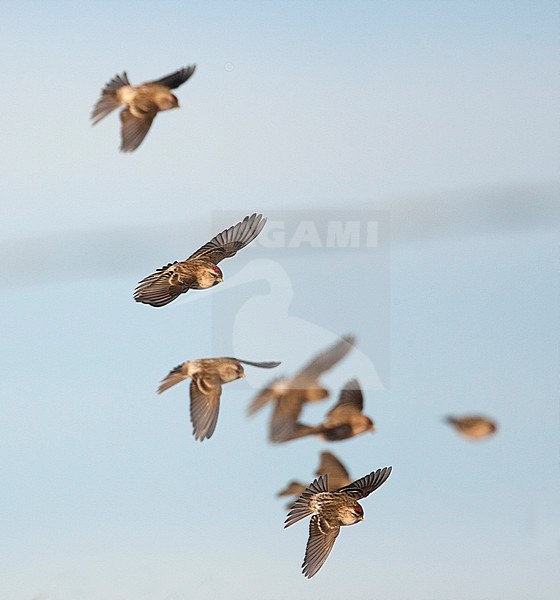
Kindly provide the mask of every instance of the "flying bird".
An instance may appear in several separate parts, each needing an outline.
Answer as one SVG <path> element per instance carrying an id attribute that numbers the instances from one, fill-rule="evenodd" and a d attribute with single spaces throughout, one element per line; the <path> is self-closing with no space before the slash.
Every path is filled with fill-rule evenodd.
<path id="1" fill-rule="evenodd" d="M 120 112 L 121 126 L 121 142 L 120 151 L 125 152 L 132 152 L 140 145 L 148 132 L 157 113 L 179 107 L 178 98 L 169 90 L 177 88 L 187 81 L 195 71 L 196 65 L 191 65 L 180 69 L 158 80 L 147 82 L 137 86 L 132 86 L 129 81 L 126 72 L 116 76 L 108 82 L 102 90 L 101 95 L 94 107 L 91 114 L 92 125 L 96 124 L 121 105 L 126 107 Z"/>
<path id="2" fill-rule="evenodd" d="M 255 213 L 250 216 L 246 216 L 242 221 L 221 232 L 200 248 L 184 261 L 170 263 L 140 281 L 135 289 L 134 296 L 135 301 L 158 307 L 166 305 L 190 289 L 206 289 L 218 284 L 223 280 L 223 274 L 217 264 L 226 258 L 232 257 L 256 238 L 262 230 L 267 220 L 260 214 Z"/>
<path id="3" fill-rule="evenodd" d="M 369 431 L 375 431 L 374 423 L 371 418 L 363 414 L 364 401 L 362 391 L 357 380 L 352 378 L 344 387 L 340 393 L 338 401 L 327 414 L 323 423 L 316 425 L 307 425 L 297 422 L 293 422 L 290 427 L 291 432 L 283 438 L 270 440 L 276 442 L 284 442 L 303 437 L 313 435 L 324 441 L 332 442 L 345 440 Z M 271 422 L 271 432 L 275 423 Z M 286 419 L 287 415 L 282 415 L 282 419 Z"/>
<path id="4" fill-rule="evenodd" d="M 470 440 L 481 440 L 487 438 L 492 435 L 497 431 L 497 424 L 491 419 L 477 415 L 465 415 L 467 416 L 459 417 L 447 416 L 443 419 L 449 424 L 452 425 L 459 434 L 463 437 Z"/>
<path id="5" fill-rule="evenodd" d="M 285 528 L 312 514 L 310 522 L 309 536 L 302 568 L 303 575 L 311 579 L 319 570 L 329 555 L 340 530 L 341 526 L 351 525 L 363 520 L 364 514 L 362 506 L 356 501 L 366 497 L 378 488 L 387 480 L 391 473 L 393 467 L 389 466 L 375 471 L 334 492 L 329 492 L 328 475 L 323 475 L 311 483 L 296 501 L 286 517 Z"/>
<path id="6" fill-rule="evenodd" d="M 346 356 L 355 343 L 355 336 L 349 335 L 344 337 L 314 357 L 298 372 L 291 378 L 280 378 L 274 380 L 255 397 L 248 409 L 248 414 L 252 415 L 269 403 L 275 402 L 270 424 L 270 440 L 274 442 L 282 441 L 294 431 L 294 425 L 299 417 L 305 403 L 323 400 L 329 396 L 329 391 L 318 382 L 321 375 L 332 368 Z"/>
<path id="7" fill-rule="evenodd" d="M 255 362 L 228 357 L 200 359 L 185 362 L 174 368 L 162 381 L 156 392 L 161 393 L 178 383 L 191 377 L 190 390 L 190 417 L 193 428 L 193 434 L 196 440 L 202 441 L 213 436 L 218 417 L 222 384 L 230 382 L 246 376 L 242 364 L 265 368 L 273 368 L 278 366 L 281 362 Z"/>
<path id="8" fill-rule="evenodd" d="M 322 475 L 328 475 L 328 491 L 335 491 L 344 486 L 348 485 L 351 481 L 349 474 L 344 465 L 330 452 L 324 451 L 320 454 L 321 458 L 320 463 L 315 474 L 318 477 Z M 306 488 L 308 484 L 293 480 L 284 488 L 277 493 L 277 497 L 288 496 L 299 496 Z M 288 508 L 292 507 L 294 503 L 289 503 Z"/>

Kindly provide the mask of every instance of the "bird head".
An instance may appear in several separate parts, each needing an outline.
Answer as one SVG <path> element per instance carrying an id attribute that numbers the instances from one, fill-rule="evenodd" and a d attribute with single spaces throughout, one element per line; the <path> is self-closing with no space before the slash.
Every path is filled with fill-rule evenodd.
<path id="1" fill-rule="evenodd" d="M 201 289 L 205 289 L 214 286 L 218 284 L 223 281 L 223 276 L 221 270 L 216 265 L 210 264 L 212 265 L 205 265 L 197 269 L 196 275 L 198 284 Z"/>
<path id="2" fill-rule="evenodd" d="M 160 98 L 158 98 L 157 103 L 159 109 L 163 111 L 170 110 L 175 108 L 179 108 L 179 103 L 178 99 L 174 94 L 170 93 L 161 94 Z"/>
<path id="3" fill-rule="evenodd" d="M 356 502 L 351 504 L 341 507 L 339 514 L 340 523 L 343 525 L 351 525 L 363 520 L 364 518 L 363 510 L 360 504 Z"/>
<path id="4" fill-rule="evenodd" d="M 223 281 L 223 274 L 221 270 L 218 266 L 214 265 L 211 267 L 211 271 L 213 275 L 214 279 L 214 281 L 213 285 L 217 285 L 219 283 Z"/>
<path id="5" fill-rule="evenodd" d="M 228 359 L 220 368 L 220 375 L 222 382 L 227 383 L 235 380 L 241 378 L 245 377 L 243 366 L 239 362 Z"/>
<path id="6" fill-rule="evenodd" d="M 364 518 L 364 514 L 363 509 L 359 503 L 354 503 L 356 504 L 352 507 L 353 513 L 356 519 L 356 521 L 362 521 Z"/>

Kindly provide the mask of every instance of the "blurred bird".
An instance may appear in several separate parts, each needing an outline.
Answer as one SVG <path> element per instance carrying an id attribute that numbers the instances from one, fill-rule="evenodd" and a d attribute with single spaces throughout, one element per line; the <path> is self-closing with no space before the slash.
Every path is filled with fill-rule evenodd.
<path id="1" fill-rule="evenodd" d="M 357 380 L 352 378 L 344 387 L 340 393 L 338 401 L 328 413 L 323 423 L 314 426 L 293 422 L 290 428 L 291 432 L 283 438 L 270 440 L 274 442 L 283 442 L 307 436 L 314 435 L 322 440 L 331 442 L 344 440 L 361 434 L 367 431 L 376 431 L 372 419 L 362 413 L 364 404 L 363 395 Z M 286 415 L 282 415 L 282 419 L 287 419 Z M 274 423 L 271 423 L 271 431 L 273 428 Z"/>
<path id="2" fill-rule="evenodd" d="M 173 109 L 179 107 L 178 98 L 169 90 L 177 88 L 188 80 L 195 71 L 196 65 L 191 65 L 168 75 L 158 80 L 144 83 L 138 86 L 131 86 L 125 71 L 122 75 L 117 75 L 104 86 L 100 97 L 90 114 L 93 126 L 121 105 L 127 107 L 120 113 L 121 123 L 121 142 L 120 151 L 125 152 L 132 152 L 139 146 L 147 134 L 154 119 L 158 112 Z"/>
<path id="3" fill-rule="evenodd" d="M 257 237 L 264 227 L 266 220 L 261 214 L 254 214 L 250 216 L 246 216 L 242 221 L 221 232 L 200 248 L 184 261 L 170 263 L 140 281 L 135 289 L 134 296 L 135 301 L 158 307 L 166 305 L 190 289 L 206 289 L 220 283 L 223 279 L 222 271 L 217 265 L 220 261 L 233 256 Z"/>
<path id="4" fill-rule="evenodd" d="M 329 391 L 322 386 L 318 381 L 319 376 L 330 369 L 347 354 L 355 343 L 355 336 L 347 335 L 319 354 L 315 356 L 292 378 L 280 378 L 273 381 L 257 395 L 248 408 L 248 414 L 252 415 L 262 408 L 268 403 L 281 397 L 285 397 L 288 392 L 297 392 L 305 401 L 312 402 L 324 399 L 329 396 Z"/>
<path id="5" fill-rule="evenodd" d="M 328 475 L 323 475 L 310 484 L 296 501 L 287 516 L 285 523 L 286 528 L 311 514 L 309 534 L 304 560 L 302 566 L 302 572 L 309 579 L 317 573 L 327 559 L 342 526 L 351 525 L 363 520 L 364 516 L 363 510 L 358 500 L 366 497 L 378 488 L 387 480 L 393 468 L 389 466 L 375 471 L 356 481 L 334 492 L 329 492 Z"/>
<path id="6" fill-rule="evenodd" d="M 445 416 L 444 421 L 452 425 L 461 436 L 467 439 L 474 440 L 479 440 L 484 439 L 494 434 L 497 429 L 497 424 L 490 419 L 477 415 L 467 415 L 462 417 Z"/>
<path id="7" fill-rule="evenodd" d="M 329 396 L 329 391 L 319 383 L 318 378 L 346 356 L 355 343 L 355 337 L 349 334 L 316 356 L 291 378 L 281 378 L 274 380 L 256 396 L 250 405 L 247 412 L 252 415 L 270 402 L 275 401 L 274 411 L 270 423 L 270 441 L 282 441 L 294 431 L 294 426 L 306 402 L 314 402 L 322 400 Z"/>
<path id="8" fill-rule="evenodd" d="M 321 460 L 318 468 L 315 474 L 318 477 L 322 475 L 328 475 L 328 491 L 335 491 L 351 482 L 349 474 L 344 465 L 330 452 L 324 451 L 321 454 Z M 277 493 L 277 497 L 288 496 L 299 496 L 306 488 L 308 484 L 293 480 L 287 486 Z M 288 505 L 288 509 L 293 506 L 293 502 Z"/>
<path id="9" fill-rule="evenodd" d="M 200 359 L 185 362 L 173 369 L 162 381 L 156 392 L 161 393 L 176 384 L 190 377 L 190 416 L 195 439 L 202 441 L 211 437 L 214 432 L 218 417 L 222 384 L 230 382 L 245 376 L 244 369 L 241 363 L 262 368 L 273 368 L 278 366 L 281 362 L 254 362 L 228 357 Z"/>

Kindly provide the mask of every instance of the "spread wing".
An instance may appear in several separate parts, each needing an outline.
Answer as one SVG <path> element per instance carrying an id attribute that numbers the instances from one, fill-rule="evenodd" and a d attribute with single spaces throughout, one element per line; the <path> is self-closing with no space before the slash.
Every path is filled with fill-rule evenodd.
<path id="1" fill-rule="evenodd" d="M 138 302 L 149 304 L 155 307 L 160 307 L 169 304 L 181 294 L 187 292 L 196 282 L 196 274 L 182 264 L 176 261 L 165 266 L 140 281 L 137 286 L 134 293 L 134 299 Z"/>
<path id="2" fill-rule="evenodd" d="M 252 415 L 265 406 L 265 405 L 274 400 L 286 392 L 287 388 L 285 379 L 280 377 L 273 380 L 264 388 L 262 389 L 252 401 L 247 410 L 248 416 Z"/>
<path id="3" fill-rule="evenodd" d="M 182 363 L 176 367 L 161 381 L 160 385 L 157 390 L 158 395 L 159 394 L 187 378 L 187 376 L 184 370 L 186 363 Z"/>
<path id="4" fill-rule="evenodd" d="M 253 215 L 245 217 L 242 221 L 220 233 L 190 256 L 189 259 L 200 258 L 204 258 L 217 265 L 223 259 L 232 257 L 241 249 L 247 245 L 257 237 L 262 230 L 266 222 L 266 218 L 259 214 L 254 213 Z"/>
<path id="5" fill-rule="evenodd" d="M 92 124 L 94 125 L 114 110 L 121 104 L 118 92 L 124 87 L 131 87 L 125 71 L 122 75 L 117 75 L 107 83 L 103 89 L 100 97 L 94 107 L 91 114 Z"/>
<path id="6" fill-rule="evenodd" d="M 364 498 L 380 487 L 389 477 L 392 471 L 392 467 L 390 466 L 375 471 L 338 490 L 340 492 L 345 492 L 356 499 Z"/>
<path id="7" fill-rule="evenodd" d="M 302 398 L 294 394 L 288 394 L 288 395 L 277 399 L 270 421 L 269 430 L 269 441 L 277 443 L 288 441 L 299 427 L 298 420 L 302 410 L 304 402 Z"/>
<path id="8" fill-rule="evenodd" d="M 324 450 L 321 454 L 321 461 L 316 473 L 317 476 L 328 474 L 329 480 L 329 490 L 336 490 L 348 484 L 351 480 L 348 472 L 344 466 L 334 455 Z"/>
<path id="9" fill-rule="evenodd" d="M 314 509 L 310 507 L 310 501 L 318 494 L 328 492 L 328 476 L 324 475 L 314 480 L 303 492 L 293 504 L 286 518 L 284 527 L 286 528 L 313 513 Z"/>
<path id="10" fill-rule="evenodd" d="M 331 526 L 323 519 L 319 515 L 315 515 L 310 519 L 309 535 L 304 560 L 302 566 L 302 573 L 308 578 L 313 577 L 320 569 L 325 562 L 331 551 L 335 541 L 340 531 L 340 527 L 338 524 Z"/>
<path id="11" fill-rule="evenodd" d="M 334 407 L 327 413 L 327 417 L 331 420 L 335 420 L 341 417 L 346 416 L 350 413 L 361 413 L 363 409 L 363 395 L 358 382 L 356 379 L 348 381 L 340 393 L 338 401 Z"/>
<path id="12" fill-rule="evenodd" d="M 355 341 L 354 336 L 350 335 L 344 337 L 321 353 L 317 355 L 297 373 L 292 382 L 292 387 L 302 386 L 307 382 L 315 381 L 320 375 L 330 369 L 346 355 L 354 345 Z"/>
<path id="13" fill-rule="evenodd" d="M 203 377 L 194 375 L 191 381 L 190 388 L 190 416 L 193 427 L 193 433 L 196 440 L 204 441 L 203 440 L 211 437 L 215 429 L 218 417 L 222 385 L 218 377 Z"/>
<path id="14" fill-rule="evenodd" d="M 230 360 L 236 361 L 245 364 L 261 368 L 268 368 L 266 369 L 274 368 L 280 365 L 282 363 L 279 361 L 269 361 L 257 362 L 240 359 L 230 357 L 226 357 Z"/>
<path id="15" fill-rule="evenodd" d="M 147 112 L 141 117 L 135 117 L 127 107 L 120 113 L 121 123 L 121 145 L 120 150 L 123 152 L 132 152 L 141 144 L 148 132 L 151 126 L 157 110 Z"/>
<path id="16" fill-rule="evenodd" d="M 165 76 L 158 80 L 147 82 L 147 84 L 156 84 L 163 85 L 171 89 L 175 89 L 187 81 L 192 75 L 196 69 L 196 65 L 190 65 L 190 66 L 182 68 L 170 74 Z"/>

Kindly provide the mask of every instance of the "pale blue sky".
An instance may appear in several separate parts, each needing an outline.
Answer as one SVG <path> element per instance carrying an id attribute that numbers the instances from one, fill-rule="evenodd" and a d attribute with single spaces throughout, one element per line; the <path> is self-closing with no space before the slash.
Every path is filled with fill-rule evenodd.
<path id="1" fill-rule="evenodd" d="M 557 598 L 559 583 L 558 238 L 558 10 L 555 2 L 502 2 L 208 3 L 20 2 L 3 11 L 0 50 L 4 59 L 1 252 L 3 261 L 0 450 L 0 596 L 16 600 L 155 600 L 338 597 L 349 589 L 365 598 L 432 600 Z M 291 372 L 322 346 L 313 334 L 284 351 L 285 324 L 358 335 L 358 346 L 382 372 L 385 389 L 366 389 L 366 410 L 377 422 L 378 432 L 330 447 L 357 477 L 390 463 L 395 470 L 386 486 L 364 501 L 365 522 L 344 530 L 324 568 L 309 582 L 299 574 L 308 529 L 303 523 L 283 531 L 284 505 L 273 496 L 290 478 L 310 479 L 324 445 L 313 438 L 277 448 L 266 444 L 266 414 L 248 422 L 243 413 L 256 387 L 273 374 L 247 369 L 247 380 L 226 385 L 216 435 L 202 445 L 191 438 L 186 385 L 156 396 L 157 382 L 180 361 L 240 347 L 251 360 L 284 360 L 278 374 Z M 215 323 L 241 298 L 239 288 L 225 288 L 261 257 L 258 244 L 223 264 L 225 286 L 160 310 L 133 303 L 132 290 L 139 279 L 167 261 L 183 258 L 225 226 L 223 211 L 315 216 L 319 223 L 338 209 L 390 218 L 389 245 L 372 253 L 324 249 L 262 255 L 288 273 L 293 300 L 288 313 L 272 290 L 274 268 L 248 288 L 270 300 L 270 309 L 257 314 L 247 337 Z M 87 117 L 104 82 L 125 69 L 134 83 L 161 76 L 192 62 L 199 68 L 178 93 L 182 109 L 158 116 L 144 144 L 132 155 L 120 155 L 117 114 L 91 129 Z M 460 439 L 440 421 L 443 413 L 487 412 L 501 423 L 496 438 L 474 445 Z M 324 378 L 335 391 L 356 374 L 351 356 Z M 306 412 L 306 421 L 319 420 L 331 401 Z"/>

